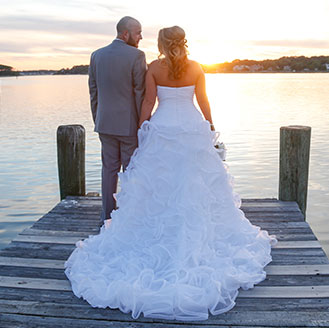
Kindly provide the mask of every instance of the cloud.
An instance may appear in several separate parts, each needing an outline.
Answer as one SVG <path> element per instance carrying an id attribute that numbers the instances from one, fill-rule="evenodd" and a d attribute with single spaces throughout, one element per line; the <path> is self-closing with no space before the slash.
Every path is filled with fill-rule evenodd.
<path id="1" fill-rule="evenodd" d="M 104 21 L 72 20 L 66 19 L 68 20 L 58 19 L 50 16 L 46 16 L 42 17 L 38 16 L 30 17 L 16 15 L 18 16 L 0 16 L 0 28 L 2 31 L 7 30 L 37 31 L 41 32 L 64 33 L 94 34 L 101 35 L 115 35 L 115 27 L 117 22 L 112 20 Z"/>
<path id="2" fill-rule="evenodd" d="M 4 42 L 0 42 L 0 52 L 3 53 L 25 53 L 30 51 L 31 47 L 30 45 L 22 43 Z"/>
<path id="3" fill-rule="evenodd" d="M 258 46 L 275 47 L 280 47 L 301 48 L 310 48 L 325 49 L 329 49 L 329 40 L 304 39 L 306 40 L 257 40 L 249 41 L 248 43 L 252 45 Z"/>
<path id="4" fill-rule="evenodd" d="M 88 55 L 89 56 L 91 52 L 87 49 L 75 48 L 53 48 L 50 50 L 54 53 L 69 54 L 86 55 Z"/>
<path id="5" fill-rule="evenodd" d="M 27 37 L 22 40 L 16 41 L 0 41 L 0 53 L 4 54 L 5 53 L 29 54 L 48 53 L 56 53 L 77 54 L 81 55 L 85 54 L 89 54 L 95 49 L 106 44 L 98 40 L 84 39 L 82 43 L 77 40 L 73 41 L 69 39 L 60 41 L 55 43 L 51 40 L 44 40 L 36 41 L 27 36 Z"/>

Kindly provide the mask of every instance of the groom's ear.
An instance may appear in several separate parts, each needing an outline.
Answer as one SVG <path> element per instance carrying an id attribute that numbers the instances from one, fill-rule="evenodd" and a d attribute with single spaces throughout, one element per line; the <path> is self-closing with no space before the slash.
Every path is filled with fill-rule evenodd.
<path id="1" fill-rule="evenodd" d="M 129 39 L 129 32 L 130 31 L 126 30 L 122 32 L 122 37 L 125 42 L 127 42 Z"/>

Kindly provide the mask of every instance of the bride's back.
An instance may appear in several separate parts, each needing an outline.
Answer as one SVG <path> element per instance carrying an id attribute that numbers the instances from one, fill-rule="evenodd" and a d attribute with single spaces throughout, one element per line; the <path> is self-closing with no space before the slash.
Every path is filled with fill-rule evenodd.
<path id="1" fill-rule="evenodd" d="M 160 29 L 158 39 L 158 46 L 160 55 L 165 57 L 154 61 L 149 65 L 145 80 L 145 95 L 141 111 L 139 126 L 146 120 L 150 119 L 152 110 L 158 93 L 158 86 L 162 87 L 179 88 L 193 86 L 191 97 L 189 97 L 190 93 L 187 91 L 178 94 L 176 89 L 176 98 L 183 98 L 187 96 L 190 100 L 195 95 L 200 108 L 205 118 L 211 125 L 211 129 L 214 130 L 209 103 L 206 92 L 205 83 L 205 76 L 201 65 L 197 62 L 187 58 L 187 48 L 186 44 L 185 33 L 183 29 L 177 26 L 172 27 Z M 168 91 L 162 93 L 165 95 L 169 94 Z"/>
<path id="2" fill-rule="evenodd" d="M 170 79 L 169 68 L 164 60 L 157 60 L 152 62 L 149 68 L 152 72 L 153 77 L 155 81 L 156 85 L 172 87 L 182 87 L 187 86 L 196 85 L 199 77 L 200 77 L 201 71 L 200 64 L 196 62 L 191 60 L 187 60 L 186 69 L 185 71 L 179 79 Z"/>

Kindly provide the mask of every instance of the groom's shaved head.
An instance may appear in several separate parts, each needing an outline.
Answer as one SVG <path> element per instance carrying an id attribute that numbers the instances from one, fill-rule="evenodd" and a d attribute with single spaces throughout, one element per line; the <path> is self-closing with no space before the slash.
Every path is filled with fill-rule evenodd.
<path id="1" fill-rule="evenodd" d="M 117 31 L 117 37 L 125 42 L 129 45 L 133 46 L 137 48 L 139 42 L 142 38 L 142 29 L 141 25 L 138 20 L 134 18 L 129 16 L 124 16 L 126 17 L 121 18 L 116 27 Z"/>
<path id="2" fill-rule="evenodd" d="M 124 16 L 126 17 L 121 18 L 119 22 L 118 22 L 116 26 L 118 36 L 119 34 L 120 36 L 123 32 L 128 31 L 130 32 L 133 26 L 140 25 L 139 21 L 134 18 L 129 16 Z"/>

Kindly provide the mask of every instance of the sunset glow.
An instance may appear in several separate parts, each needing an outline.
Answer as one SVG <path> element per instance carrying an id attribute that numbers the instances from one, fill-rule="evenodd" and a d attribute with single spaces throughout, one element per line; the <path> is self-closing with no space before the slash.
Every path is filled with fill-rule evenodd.
<path id="1" fill-rule="evenodd" d="M 207 64 L 229 61 L 236 59 L 272 59 L 284 56 L 296 56 L 329 55 L 329 27 L 326 20 L 329 15 L 329 1 L 317 0 L 311 4 L 309 1 L 286 0 L 268 1 L 257 0 L 245 1 L 241 0 L 230 2 L 205 0 L 200 3 L 170 0 L 161 2 L 137 1 L 128 0 L 121 4 L 112 0 L 87 1 L 83 0 L 51 1 L 34 0 L 27 2 L 16 0 L 8 1 L 0 0 L 1 9 L 0 20 L 0 64 L 10 65 L 18 69 L 56 69 L 89 63 L 90 52 L 110 43 L 115 36 L 115 25 L 122 16 L 129 15 L 137 18 L 143 25 L 143 38 L 139 47 L 146 52 L 148 61 L 155 59 L 157 55 L 156 39 L 158 30 L 166 26 L 179 25 L 185 29 L 191 58 Z"/>

